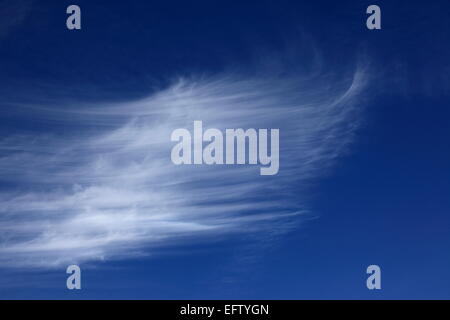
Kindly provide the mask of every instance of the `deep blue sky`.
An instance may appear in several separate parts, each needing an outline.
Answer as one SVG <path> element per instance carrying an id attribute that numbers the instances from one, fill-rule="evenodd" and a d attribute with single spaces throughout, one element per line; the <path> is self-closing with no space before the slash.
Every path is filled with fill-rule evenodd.
<path id="1" fill-rule="evenodd" d="M 0 272 L 0 298 L 105 299 L 450 299 L 450 293 L 450 130 L 449 119 L 450 71 L 449 58 L 450 3 L 445 1 L 174 1 L 77 1 L 36 2 L 20 24 L 7 27 L 0 37 L 0 105 L 4 117 L 0 120 L 2 136 L 20 129 L 55 132 L 66 130 L 47 123 L 33 122 L 32 114 L 22 114 L 20 119 L 8 114 L 14 103 L 61 99 L 69 101 L 124 100 L 148 95 L 150 89 L 160 85 L 170 77 L 192 72 L 213 73 L 229 68 L 252 68 L 264 56 L 281 54 L 292 67 L 308 68 L 309 42 L 321 53 L 327 65 L 339 66 L 352 60 L 357 50 L 370 60 L 373 76 L 363 124 L 349 153 L 339 160 L 329 175 L 313 185 L 309 206 L 316 216 L 269 245 L 256 242 L 250 247 L 244 234 L 225 241 L 200 242 L 174 248 L 150 258 L 111 261 L 83 270 L 83 290 L 76 292 L 65 289 L 66 270 L 38 271 L 4 270 Z M 65 26 L 65 9 L 70 4 L 78 4 L 82 11 L 82 31 L 68 31 Z M 382 291 L 368 291 L 365 285 L 366 266 L 377 263 L 382 269 Z M 370 31 L 365 27 L 365 10 L 369 4 L 378 4 L 382 11 L 382 30 Z"/>

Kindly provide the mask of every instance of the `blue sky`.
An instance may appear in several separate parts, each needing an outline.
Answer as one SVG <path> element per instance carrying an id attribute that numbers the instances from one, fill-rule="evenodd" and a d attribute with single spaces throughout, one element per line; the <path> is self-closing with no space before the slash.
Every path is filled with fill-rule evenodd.
<path id="1" fill-rule="evenodd" d="M 439 299 L 450 298 L 449 197 L 450 183 L 449 112 L 450 77 L 448 33 L 450 5 L 443 1 L 377 1 L 382 13 L 382 30 L 369 31 L 365 26 L 367 1 L 332 1 L 164 2 L 136 1 L 79 1 L 73 2 L 1 1 L 0 48 L 0 202 L 0 299 Z M 196 119 L 214 128 L 280 128 L 280 174 L 262 178 L 255 167 L 175 167 L 170 161 L 170 131 L 191 125 Z M 81 265 L 83 290 L 67 291 L 65 267 L 73 262 Z M 67 7 L 78 3 L 82 12 L 82 30 L 69 32 L 65 25 Z M 365 269 L 375 263 L 382 269 L 382 290 L 367 290 Z"/>

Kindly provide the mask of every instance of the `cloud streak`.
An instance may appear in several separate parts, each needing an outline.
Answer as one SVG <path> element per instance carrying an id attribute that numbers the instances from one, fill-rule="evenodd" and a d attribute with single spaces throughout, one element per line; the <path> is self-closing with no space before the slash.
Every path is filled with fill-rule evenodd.
<path id="1" fill-rule="evenodd" d="M 48 120 L 66 122 L 80 130 L 55 136 L 44 132 L 11 135 L 0 140 L 0 181 L 9 187 L 0 192 L 0 267 L 54 268 L 63 265 L 151 254 L 153 248 L 161 248 L 181 242 L 227 236 L 242 232 L 263 233 L 284 232 L 306 212 L 305 199 L 309 184 L 324 174 L 339 156 L 346 152 L 360 123 L 362 105 L 361 94 L 367 82 L 365 69 L 359 68 L 347 77 L 326 75 L 278 77 L 255 77 L 230 73 L 207 77 L 191 77 L 179 79 L 166 88 L 137 101 L 89 105 L 65 106 L 64 110 L 40 106 L 36 107 L 41 117 Z M 170 151 L 174 144 L 170 139 L 171 132 L 178 128 L 191 128 L 194 120 L 202 120 L 205 128 L 280 128 L 280 172 L 274 176 L 259 176 L 259 167 L 246 165 L 224 166 L 175 166 L 170 160 Z"/>

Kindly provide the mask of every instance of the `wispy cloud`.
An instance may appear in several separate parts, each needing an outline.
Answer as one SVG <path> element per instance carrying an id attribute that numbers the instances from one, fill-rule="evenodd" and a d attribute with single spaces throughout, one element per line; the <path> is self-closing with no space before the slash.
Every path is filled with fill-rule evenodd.
<path id="1" fill-rule="evenodd" d="M 9 136 L 0 140 L 0 180 L 12 187 L 0 192 L 0 267 L 36 267 L 49 268 L 67 264 L 148 254 L 154 248 L 192 239 L 206 239 L 213 236 L 224 236 L 239 232 L 280 232 L 285 230 L 305 212 L 305 197 L 309 184 L 324 173 L 351 143 L 361 115 L 361 93 L 366 83 L 366 74 L 361 67 L 348 76 L 316 75 L 309 77 L 255 77 L 233 74 L 221 74 L 213 77 L 183 78 L 144 99 L 124 103 L 70 106 L 60 109 L 37 107 L 41 116 L 60 121 L 68 121 L 80 131 L 55 136 L 41 132 Z M 280 128 L 280 173 L 274 176 L 260 176 L 258 166 L 174 166 L 170 160 L 171 132 L 177 128 L 191 128 L 194 120 L 202 120 L 205 128 Z"/>

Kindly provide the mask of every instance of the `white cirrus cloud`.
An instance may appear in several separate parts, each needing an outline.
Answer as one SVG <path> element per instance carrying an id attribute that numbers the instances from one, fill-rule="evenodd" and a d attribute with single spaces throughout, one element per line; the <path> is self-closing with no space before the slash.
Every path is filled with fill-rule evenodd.
<path id="1" fill-rule="evenodd" d="M 0 189 L 0 267 L 50 268 L 72 263 L 90 262 L 107 259 L 117 259 L 150 253 L 152 249 L 187 241 L 229 236 L 239 232 L 262 233 L 283 232 L 299 221 L 305 210 L 305 198 L 309 184 L 321 176 L 349 146 L 360 123 L 363 91 L 368 73 L 361 67 L 349 76 L 316 75 L 308 77 L 253 77 L 234 74 L 225 74 L 209 77 L 179 79 L 166 88 L 137 101 L 91 105 L 65 106 L 64 110 L 37 107 L 41 116 L 54 121 L 70 122 L 71 128 L 80 128 L 77 132 L 69 131 L 58 135 L 42 132 L 16 134 L 0 139 L 0 181 L 11 187 Z M 259 176 L 259 166 L 174 166 L 169 155 L 174 143 L 170 141 L 171 132 L 177 128 L 192 128 L 193 120 L 202 120 L 205 128 L 280 128 L 280 172 L 274 176 Z"/>

